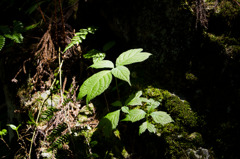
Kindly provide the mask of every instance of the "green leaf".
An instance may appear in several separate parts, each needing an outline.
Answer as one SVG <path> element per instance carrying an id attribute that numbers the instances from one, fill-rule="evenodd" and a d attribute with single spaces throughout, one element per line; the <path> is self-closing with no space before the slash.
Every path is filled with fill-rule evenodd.
<path id="1" fill-rule="evenodd" d="M 154 133 L 156 132 L 156 130 L 155 126 L 147 121 L 147 128 L 149 132 Z"/>
<path id="2" fill-rule="evenodd" d="M 0 132 L 0 136 L 5 136 L 7 134 L 7 130 L 6 129 L 2 129 Z"/>
<path id="3" fill-rule="evenodd" d="M 112 127 L 111 126 L 112 130 L 116 129 L 117 126 L 119 121 L 120 111 L 121 110 L 117 110 L 113 112 L 107 114 L 104 118 L 108 119 L 111 123 Z"/>
<path id="4" fill-rule="evenodd" d="M 135 122 L 140 120 L 144 118 L 145 118 L 146 112 L 141 109 L 136 109 L 138 108 L 134 109 L 133 109 L 129 111 L 129 114 L 127 114 L 125 119 L 121 120 L 124 121 L 128 121 Z"/>
<path id="5" fill-rule="evenodd" d="M 14 33 L 12 34 L 4 34 L 5 37 L 10 39 L 17 43 L 22 43 L 23 41 L 23 37 L 21 33 Z"/>
<path id="6" fill-rule="evenodd" d="M 129 108 L 127 106 L 123 106 L 121 109 L 124 113 L 129 114 Z"/>
<path id="7" fill-rule="evenodd" d="M 139 135 L 145 132 L 147 128 L 147 121 L 143 122 L 139 127 Z"/>
<path id="8" fill-rule="evenodd" d="M 160 104 L 161 103 L 157 101 L 151 98 L 149 99 L 149 103 L 147 103 L 155 108 L 157 108 Z"/>
<path id="9" fill-rule="evenodd" d="M 124 66 L 117 66 L 117 67 L 112 69 L 112 73 L 115 77 L 120 79 L 129 83 L 130 87 L 131 86 L 130 79 L 130 72 L 128 68 Z"/>
<path id="10" fill-rule="evenodd" d="M 92 99 L 104 92 L 109 86 L 112 80 L 112 76 L 111 71 L 105 70 L 106 71 L 102 71 L 95 74 L 90 77 L 85 81 L 84 82 L 80 88 L 80 91 L 78 97 L 80 99 L 86 95 L 87 95 L 86 101 L 87 103 Z"/>
<path id="11" fill-rule="evenodd" d="M 103 130 L 104 135 L 108 137 L 111 135 L 113 129 L 116 129 L 117 126 L 119 121 L 120 111 L 121 110 L 116 110 L 116 111 L 109 113 L 104 117 L 101 119 L 98 125 L 98 128 Z"/>
<path id="12" fill-rule="evenodd" d="M 147 103 L 150 101 L 146 98 L 142 97 L 140 97 L 141 101 Z"/>
<path id="13" fill-rule="evenodd" d="M 155 122 L 158 123 L 162 124 L 163 126 L 168 123 L 173 122 L 172 117 L 171 119 L 170 115 L 165 112 L 161 111 L 155 111 L 157 112 L 153 112 L 150 114 Z"/>
<path id="14" fill-rule="evenodd" d="M 1 35 L 0 36 L 0 52 L 5 44 L 5 37 Z"/>
<path id="15" fill-rule="evenodd" d="M 90 67 L 98 69 L 99 68 L 114 68 L 114 64 L 110 61 L 108 60 L 101 60 L 103 61 L 98 61 L 96 62 L 92 65 Z"/>
<path id="16" fill-rule="evenodd" d="M 111 41 L 107 43 L 103 46 L 103 51 L 105 52 L 111 49 L 116 43 L 115 41 Z"/>
<path id="17" fill-rule="evenodd" d="M 91 50 L 86 54 L 83 55 L 83 57 L 88 59 L 91 58 L 93 59 L 93 63 L 95 63 L 104 59 L 106 55 L 107 54 L 103 53 L 100 51 L 93 49 Z"/>
<path id="18" fill-rule="evenodd" d="M 18 127 L 14 126 L 16 125 L 11 124 L 7 124 L 7 126 L 8 126 L 13 130 L 17 131 Z"/>
<path id="19" fill-rule="evenodd" d="M 121 100 L 120 102 L 119 100 L 114 102 L 110 105 L 115 106 L 122 107 L 123 106 L 121 102 Z"/>
<path id="20" fill-rule="evenodd" d="M 33 24 L 26 27 L 25 26 L 25 31 L 31 30 L 37 27 L 40 23 L 40 22 Z"/>
<path id="21" fill-rule="evenodd" d="M 71 40 L 71 41 L 64 50 L 63 53 L 67 51 L 67 50 L 75 45 L 79 45 L 77 44 L 82 43 L 83 40 L 87 38 L 86 37 L 88 34 L 89 33 L 93 34 L 96 30 L 95 28 L 90 27 L 87 29 L 80 29 Z"/>
<path id="22" fill-rule="evenodd" d="M 136 96 L 131 95 L 126 101 L 125 105 L 142 105 L 142 99 L 139 97 L 142 95 L 142 91 L 138 91 L 135 95 Z"/>
<path id="23" fill-rule="evenodd" d="M 139 135 L 143 133 L 147 130 L 152 133 L 155 133 L 156 131 L 156 130 L 155 126 L 147 121 L 143 123 L 142 123 L 139 128 Z"/>
<path id="24" fill-rule="evenodd" d="M 117 59 L 116 62 L 116 66 L 119 66 L 126 65 L 138 62 L 141 62 L 147 59 L 151 54 L 150 53 L 142 52 L 142 53 L 140 52 L 144 49 L 133 49 L 129 50 L 125 52 L 124 52 L 121 54 L 120 55 Z"/>

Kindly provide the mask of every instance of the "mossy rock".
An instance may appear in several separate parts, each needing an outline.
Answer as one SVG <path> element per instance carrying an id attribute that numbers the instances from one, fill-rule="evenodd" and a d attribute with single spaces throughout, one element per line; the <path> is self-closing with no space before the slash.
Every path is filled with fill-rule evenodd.
<path id="1" fill-rule="evenodd" d="M 187 149 L 193 149 L 195 150 L 200 147 L 204 144 L 202 136 L 199 132 L 195 131 L 198 127 L 199 119 L 197 113 L 192 110 L 190 105 L 188 101 L 182 99 L 176 95 L 166 90 L 155 88 L 150 86 L 144 90 L 144 95 L 149 98 L 153 98 L 161 102 L 159 109 L 162 111 L 166 111 L 173 118 L 174 122 L 167 124 L 163 127 L 164 126 L 156 126 L 161 137 L 163 137 L 166 145 L 167 146 L 165 156 L 163 157 L 170 158 L 187 158 Z"/>

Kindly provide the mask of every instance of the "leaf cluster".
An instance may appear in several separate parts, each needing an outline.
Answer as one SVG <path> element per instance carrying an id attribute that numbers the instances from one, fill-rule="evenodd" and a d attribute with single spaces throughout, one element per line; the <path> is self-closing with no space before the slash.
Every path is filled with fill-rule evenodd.
<path id="1" fill-rule="evenodd" d="M 87 104 L 88 102 L 104 92 L 109 86 L 112 80 L 112 76 L 127 82 L 131 87 L 130 78 L 130 73 L 129 69 L 125 66 L 134 63 L 141 62 L 147 59 L 151 54 L 146 52 L 142 52 L 143 49 L 131 49 L 127 51 L 119 55 L 120 56 L 116 59 L 115 66 L 112 61 L 108 60 L 104 60 L 104 56 L 100 56 L 102 57 L 101 59 L 97 58 L 95 59 L 93 64 L 89 67 L 100 69 L 107 68 L 111 70 L 104 70 L 97 73 L 88 78 L 82 85 L 80 88 L 80 91 L 78 95 L 78 99 L 82 99 L 85 96 L 87 96 L 86 99 Z"/>
<path id="2" fill-rule="evenodd" d="M 120 111 L 122 111 L 126 116 L 125 118 L 120 121 L 125 121 L 136 122 L 145 119 L 145 121 L 140 125 L 139 130 L 139 135 L 143 133 L 147 130 L 152 133 L 156 133 L 156 129 L 154 124 L 160 124 L 163 126 L 173 121 L 169 114 L 163 111 L 157 111 L 157 109 L 160 104 L 160 102 L 156 101 L 153 99 L 149 99 L 142 97 L 142 91 L 138 91 L 135 95 L 131 95 L 126 101 L 124 105 L 122 105 L 120 101 L 113 102 L 113 106 L 121 107 L 121 109 L 119 109 L 113 112 L 107 114 L 107 115 L 101 120 L 106 122 L 106 120 L 110 122 L 111 123 L 111 127 L 105 127 L 105 132 L 111 130 L 116 129 L 120 119 Z"/>

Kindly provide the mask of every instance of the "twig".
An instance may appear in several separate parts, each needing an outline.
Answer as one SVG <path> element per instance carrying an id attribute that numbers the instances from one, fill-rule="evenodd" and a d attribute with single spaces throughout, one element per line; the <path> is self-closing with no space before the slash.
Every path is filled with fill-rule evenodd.
<path id="1" fill-rule="evenodd" d="M 5 144 L 10 151 L 10 148 L 3 138 L 0 138 Z"/>
<path id="2" fill-rule="evenodd" d="M 239 2 L 238 2 L 235 0 L 232 1 L 236 2 L 237 5 L 240 6 Z"/>
<path id="3" fill-rule="evenodd" d="M 46 23 L 46 20 L 43 13 L 39 4 L 38 3 L 38 8 L 45 23 Z"/>

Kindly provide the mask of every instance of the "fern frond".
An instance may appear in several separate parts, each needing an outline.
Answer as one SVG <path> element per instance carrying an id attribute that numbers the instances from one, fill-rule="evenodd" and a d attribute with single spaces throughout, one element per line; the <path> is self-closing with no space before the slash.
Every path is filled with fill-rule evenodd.
<path id="1" fill-rule="evenodd" d="M 0 52 L 5 44 L 5 37 L 1 35 L 0 36 Z"/>
<path id="2" fill-rule="evenodd" d="M 5 37 L 10 39 L 17 43 L 22 43 L 23 41 L 23 37 L 21 33 L 15 33 L 11 34 L 6 34 L 4 35 Z"/>
<path id="3" fill-rule="evenodd" d="M 69 140 L 70 134 L 66 134 L 64 135 L 59 137 L 56 141 L 52 143 L 51 148 L 62 148 L 62 145 L 65 143 L 69 142 Z"/>
<path id="4" fill-rule="evenodd" d="M 40 121 L 44 120 L 49 121 L 53 116 L 55 111 L 56 112 L 59 110 L 53 107 L 48 107 L 47 110 L 43 111 L 41 115 Z"/>
<path id="5" fill-rule="evenodd" d="M 66 131 L 67 125 L 66 123 L 62 123 L 64 124 L 59 124 L 57 127 L 52 130 L 52 132 L 48 137 L 48 141 L 54 141 L 55 138 L 61 136 L 62 133 L 65 129 Z"/>
<path id="6" fill-rule="evenodd" d="M 87 38 L 86 37 L 89 33 L 94 34 L 96 30 L 95 28 L 91 27 L 87 28 L 89 29 L 80 29 L 79 32 L 78 31 L 72 39 L 71 40 L 71 44 L 70 42 L 64 50 L 63 53 L 67 51 L 69 49 L 75 45 L 79 45 L 80 42 L 81 44 L 83 40 Z"/>

